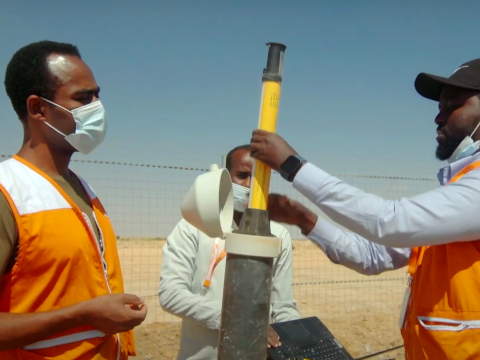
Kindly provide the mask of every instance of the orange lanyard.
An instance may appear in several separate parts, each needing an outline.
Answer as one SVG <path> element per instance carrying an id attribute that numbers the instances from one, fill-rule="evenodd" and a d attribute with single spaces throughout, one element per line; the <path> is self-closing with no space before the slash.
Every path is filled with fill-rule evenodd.
<path id="1" fill-rule="evenodd" d="M 464 175 L 470 171 L 480 168 L 480 160 L 469 165 L 464 168 L 453 177 L 449 182 L 450 183 L 456 182 L 458 180 Z"/>
<path id="2" fill-rule="evenodd" d="M 226 251 L 223 249 L 219 256 L 217 258 L 213 266 L 213 270 L 215 269 L 218 264 L 226 255 Z"/>
<path id="3" fill-rule="evenodd" d="M 224 248 L 221 253 L 217 256 L 217 255 L 219 248 L 218 239 L 216 239 L 212 248 L 212 250 L 209 267 L 206 277 L 204 281 L 204 287 L 209 288 L 210 286 L 214 271 L 216 267 L 223 259 L 227 254 Z"/>

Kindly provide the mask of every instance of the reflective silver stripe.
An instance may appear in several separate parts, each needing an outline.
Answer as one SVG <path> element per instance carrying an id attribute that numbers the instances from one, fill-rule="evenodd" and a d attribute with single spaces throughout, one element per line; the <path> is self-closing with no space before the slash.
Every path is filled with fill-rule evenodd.
<path id="1" fill-rule="evenodd" d="M 455 320 L 443 318 L 431 317 L 418 316 L 419 323 L 427 330 L 440 331 L 460 331 L 466 329 L 480 329 L 480 320 Z M 428 325 L 424 322 L 432 322 L 440 324 L 438 325 Z"/>
<path id="2" fill-rule="evenodd" d="M 103 337 L 107 335 L 97 330 L 93 330 L 91 331 L 81 332 L 52 339 L 36 342 L 23 348 L 26 350 L 34 350 L 48 348 L 72 343 L 89 339 Z"/>

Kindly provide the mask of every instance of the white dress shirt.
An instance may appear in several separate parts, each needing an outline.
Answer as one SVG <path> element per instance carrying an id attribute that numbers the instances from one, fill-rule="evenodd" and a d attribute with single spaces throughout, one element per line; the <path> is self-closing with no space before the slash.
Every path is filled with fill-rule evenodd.
<path id="1" fill-rule="evenodd" d="M 216 360 L 217 356 L 225 271 L 225 258 L 216 265 L 209 289 L 204 287 L 204 281 L 209 268 L 213 244 L 217 240 L 220 252 L 224 249 L 225 241 L 221 239 L 212 239 L 189 224 L 185 220 L 181 220 L 169 236 L 163 248 L 159 296 L 161 306 L 166 311 L 182 318 L 182 325 L 178 360 Z M 274 261 L 271 302 L 271 322 L 278 322 L 299 319 L 300 315 L 296 307 L 296 303 L 293 298 L 292 283 L 292 247 L 291 238 L 287 230 L 278 223 L 271 222 L 271 233 L 282 240 L 282 247 L 281 254 Z M 242 316 L 242 311 L 238 308 L 238 316 Z"/>
<path id="2" fill-rule="evenodd" d="M 293 186 L 317 206 L 336 223 L 351 230 L 351 232 L 341 230 L 324 219 L 319 218 L 316 225 L 308 237 L 324 250 L 331 261 L 344 265 L 360 273 L 370 275 L 400 268 L 407 265 L 412 247 L 471 241 L 480 239 L 480 171 L 476 169 L 469 172 L 456 182 L 412 197 L 395 200 L 387 200 L 375 195 L 367 193 L 346 183 L 307 162 L 300 170 L 294 179 Z M 480 160 L 480 152 L 451 164 L 440 170 L 438 177 L 441 185 L 445 185 L 449 180 L 469 164 Z"/>

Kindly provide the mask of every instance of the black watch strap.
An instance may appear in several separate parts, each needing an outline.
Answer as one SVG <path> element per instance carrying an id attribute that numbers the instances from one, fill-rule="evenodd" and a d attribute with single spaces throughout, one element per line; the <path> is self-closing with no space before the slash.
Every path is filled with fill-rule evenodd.
<path id="1" fill-rule="evenodd" d="M 291 155 L 281 164 L 280 169 L 280 175 L 286 180 L 292 183 L 297 173 L 300 169 L 307 161 L 302 157 L 298 155 Z"/>

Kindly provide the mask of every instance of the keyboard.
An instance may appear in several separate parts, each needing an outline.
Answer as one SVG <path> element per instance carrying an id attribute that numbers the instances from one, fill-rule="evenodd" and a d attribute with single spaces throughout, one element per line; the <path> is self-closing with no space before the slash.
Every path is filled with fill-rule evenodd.
<path id="1" fill-rule="evenodd" d="M 301 360 L 305 359 L 312 360 L 348 360 L 348 359 L 333 340 L 325 339 L 326 340 L 321 340 L 314 345 L 306 347 L 298 347 L 294 346 L 284 345 L 277 347 L 275 352 L 279 355 L 285 360 Z"/>

